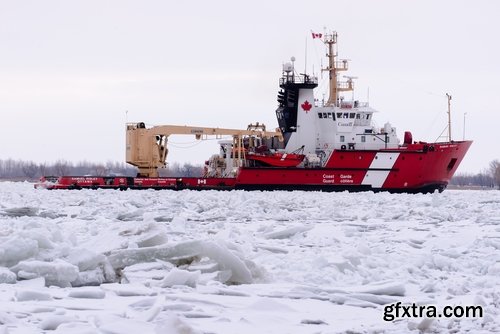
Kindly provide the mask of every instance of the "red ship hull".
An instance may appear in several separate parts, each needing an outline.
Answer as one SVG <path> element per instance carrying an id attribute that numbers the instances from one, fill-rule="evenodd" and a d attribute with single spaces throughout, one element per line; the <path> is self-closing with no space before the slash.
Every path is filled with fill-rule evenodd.
<path id="1" fill-rule="evenodd" d="M 63 177 L 43 180 L 35 186 L 39 188 L 58 189 L 106 188 L 111 189 L 164 189 L 181 190 L 185 189 L 202 190 L 231 190 L 235 189 L 254 190 L 286 190 L 357 191 L 424 192 L 440 191 L 444 190 L 471 145 L 471 141 L 429 144 L 425 143 L 412 144 L 394 149 L 373 151 L 345 150 L 335 150 L 323 168 L 279 167 L 241 167 L 236 178 L 199 177 L 145 178 L 117 177 Z"/>
<path id="2" fill-rule="evenodd" d="M 426 192 L 436 190 L 444 190 L 471 145 L 471 141 L 429 144 L 413 144 L 393 150 L 367 151 L 334 151 L 324 169 L 305 169 L 301 168 L 289 169 L 281 169 L 245 168 L 240 171 L 237 180 L 237 187 L 248 189 L 295 189 L 346 190 L 377 190 L 399 192 Z"/>

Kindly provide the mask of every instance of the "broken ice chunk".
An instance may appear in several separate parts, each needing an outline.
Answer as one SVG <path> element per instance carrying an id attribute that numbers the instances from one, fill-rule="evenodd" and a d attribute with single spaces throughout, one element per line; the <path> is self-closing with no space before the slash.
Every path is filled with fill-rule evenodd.
<path id="1" fill-rule="evenodd" d="M 18 302 L 25 301 L 42 301 L 53 300 L 52 296 L 48 293 L 32 290 L 18 290 L 15 295 Z"/>
<path id="2" fill-rule="evenodd" d="M 156 292 L 140 284 L 125 284 L 112 283 L 108 284 L 101 284 L 101 288 L 105 289 L 105 290 L 114 292 L 117 296 L 147 296 L 156 295 Z"/>
<path id="3" fill-rule="evenodd" d="M 28 207 L 9 208 L 4 210 L 4 215 L 12 217 L 19 217 L 26 216 L 30 217 L 35 216 L 38 214 L 39 209 L 34 207 L 30 207 L 26 206 Z"/>
<path id="4" fill-rule="evenodd" d="M 63 323 L 73 322 L 77 321 L 75 318 L 62 315 L 51 315 L 41 321 L 39 325 L 39 327 L 43 330 L 53 330 L 57 329 L 57 327 Z"/>
<path id="5" fill-rule="evenodd" d="M 71 285 L 69 283 L 77 279 L 79 271 L 77 267 L 65 261 L 57 259 L 52 262 L 37 261 L 39 260 L 22 261 L 10 269 L 18 274 L 19 277 L 22 273 L 23 278 L 27 278 L 44 277 L 46 281 L 46 285 L 55 285 L 63 287 Z"/>
<path id="6" fill-rule="evenodd" d="M 16 274 L 12 272 L 8 269 L 3 267 L 0 267 L 0 284 L 6 283 L 7 284 L 12 284 L 16 283 Z"/>
<path id="7" fill-rule="evenodd" d="M 10 267 L 16 264 L 20 261 L 30 258 L 38 254 L 38 242 L 35 240 L 17 237 L 13 237 L 4 241 L 0 239 L 0 266 Z"/>
<path id="8" fill-rule="evenodd" d="M 299 233 L 305 232 L 310 230 L 314 227 L 310 226 L 295 226 L 285 229 L 271 232 L 264 235 L 265 239 L 282 239 L 289 238 Z"/>
<path id="9" fill-rule="evenodd" d="M 175 267 L 170 270 L 170 271 L 160 283 L 159 285 L 162 287 L 171 287 L 175 285 L 186 285 L 191 287 L 195 287 L 200 277 L 201 273 L 200 271 L 196 271 L 192 272 L 184 270 L 179 269 Z"/>
<path id="10" fill-rule="evenodd" d="M 92 287 L 84 287 L 80 288 L 75 288 L 70 291 L 68 295 L 69 297 L 76 298 L 98 299 L 103 299 L 105 296 L 105 291 L 100 288 Z"/>

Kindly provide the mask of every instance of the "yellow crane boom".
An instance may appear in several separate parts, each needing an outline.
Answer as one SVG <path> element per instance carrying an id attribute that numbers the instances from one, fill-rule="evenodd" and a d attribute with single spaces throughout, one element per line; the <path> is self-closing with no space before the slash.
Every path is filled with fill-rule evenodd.
<path id="1" fill-rule="evenodd" d="M 278 129 L 272 132 L 266 131 L 265 124 L 250 124 L 246 130 L 238 129 L 217 128 L 190 126 L 164 125 L 147 128 L 143 122 L 126 124 L 126 162 L 138 168 L 138 176 L 145 177 L 158 177 L 158 168 L 165 167 L 168 151 L 167 144 L 169 135 L 194 135 L 196 139 L 200 140 L 205 139 L 209 136 L 217 136 L 215 137 L 229 136 L 233 136 L 233 146 L 237 155 L 235 158 L 240 165 L 244 154 L 242 149 L 243 143 L 243 136 L 253 136 L 263 138 L 277 137 L 281 141 L 283 140 L 282 133 Z"/>

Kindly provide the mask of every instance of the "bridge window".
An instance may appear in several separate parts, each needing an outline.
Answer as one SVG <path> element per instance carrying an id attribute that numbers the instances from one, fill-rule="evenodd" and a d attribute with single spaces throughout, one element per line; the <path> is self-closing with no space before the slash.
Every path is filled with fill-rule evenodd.
<path id="1" fill-rule="evenodd" d="M 357 113 L 350 113 L 349 118 L 354 119 L 356 114 Z"/>
<path id="2" fill-rule="evenodd" d="M 323 118 L 323 116 L 321 112 L 319 114 L 318 112 L 318 117 L 321 118 Z"/>
<path id="3" fill-rule="evenodd" d="M 361 117 L 361 115 L 360 114 L 356 114 L 356 119 L 360 119 Z"/>
<path id="4" fill-rule="evenodd" d="M 342 113 L 341 112 L 337 112 L 337 118 L 340 119 L 342 118 Z"/>

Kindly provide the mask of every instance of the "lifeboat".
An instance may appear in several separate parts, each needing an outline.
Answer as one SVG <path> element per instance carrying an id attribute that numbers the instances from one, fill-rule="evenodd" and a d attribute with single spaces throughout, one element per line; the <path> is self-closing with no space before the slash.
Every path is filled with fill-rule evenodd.
<path id="1" fill-rule="evenodd" d="M 304 160 L 305 156 L 304 154 L 290 153 L 281 153 L 277 152 L 275 153 L 265 154 L 253 153 L 249 153 L 246 157 L 247 160 L 251 160 L 260 162 L 266 166 L 277 167 L 296 167 Z"/>

